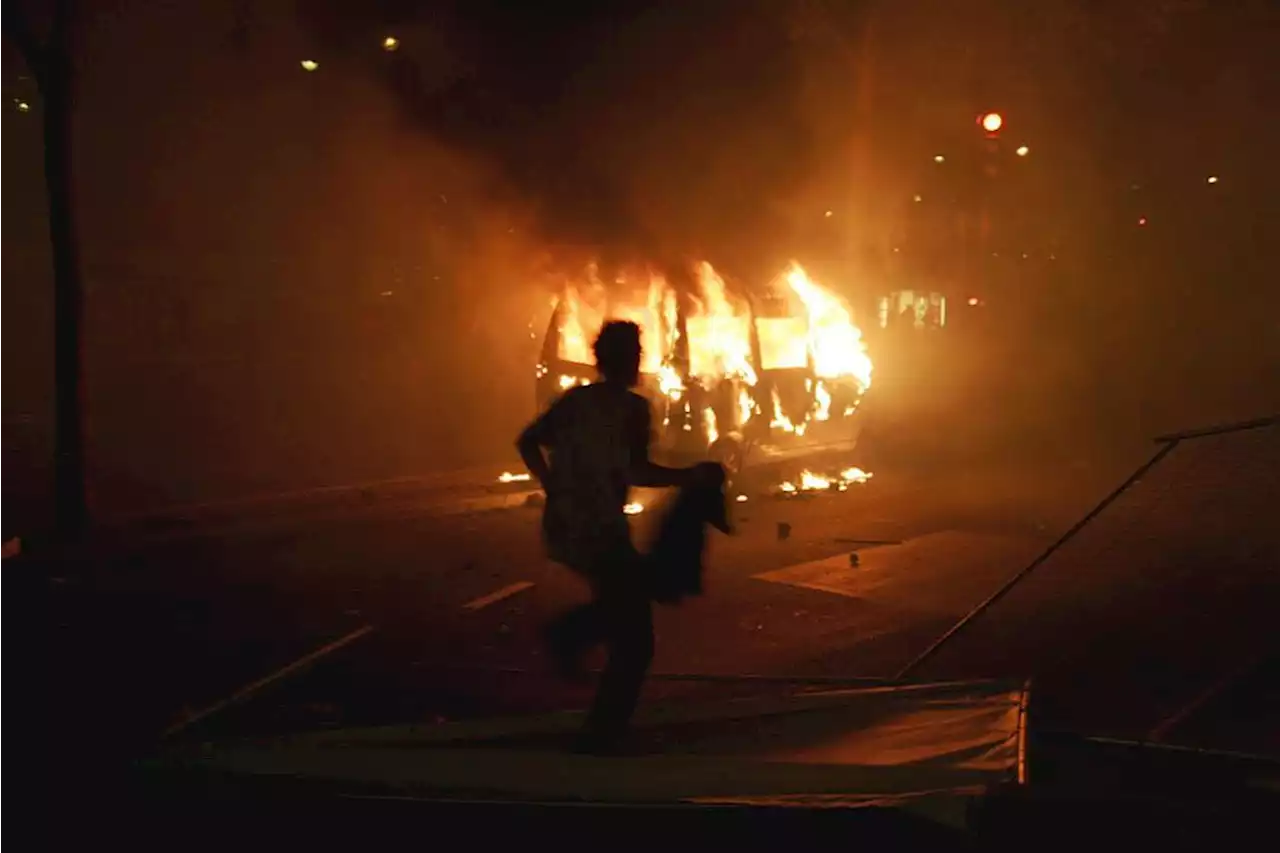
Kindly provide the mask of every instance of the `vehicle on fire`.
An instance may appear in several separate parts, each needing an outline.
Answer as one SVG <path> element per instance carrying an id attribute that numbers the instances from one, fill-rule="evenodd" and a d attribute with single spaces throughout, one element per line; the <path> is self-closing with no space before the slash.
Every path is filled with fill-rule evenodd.
<path id="1" fill-rule="evenodd" d="M 595 377 L 588 346 L 605 318 L 636 319 L 644 327 L 645 319 L 663 328 L 658 331 L 644 329 L 645 353 L 639 391 L 650 401 L 657 430 L 656 455 L 675 465 L 709 457 L 723 463 L 731 474 L 751 465 L 793 461 L 817 454 L 846 454 L 856 447 L 860 430 L 860 407 L 869 383 L 869 364 L 862 347 L 856 355 L 867 363 L 865 374 L 819 369 L 824 345 L 814 326 L 822 322 L 780 293 L 770 292 L 740 300 L 740 311 L 709 313 L 697 296 L 674 298 L 666 319 L 609 296 L 586 323 L 574 292 L 568 291 L 556 300 L 535 372 L 537 405 L 541 410 L 570 387 L 591 382 Z M 852 348 L 861 348 L 860 334 L 844 314 L 851 332 L 836 343 Z M 740 357 L 725 357 L 736 350 Z"/>

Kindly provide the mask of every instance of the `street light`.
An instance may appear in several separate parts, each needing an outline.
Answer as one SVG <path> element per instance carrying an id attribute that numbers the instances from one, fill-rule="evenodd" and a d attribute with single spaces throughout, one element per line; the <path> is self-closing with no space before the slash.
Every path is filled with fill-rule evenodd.
<path id="1" fill-rule="evenodd" d="M 1017 148 L 1015 153 L 1020 157 L 1026 157 L 1029 153 L 1029 146 L 1023 145 Z"/>
<path id="2" fill-rule="evenodd" d="M 934 155 L 934 162 L 940 164 L 945 162 L 945 158 L 942 154 Z"/>
<path id="3" fill-rule="evenodd" d="M 1207 178 L 1207 184 L 1215 184 L 1219 182 L 1218 176 L 1214 175 Z"/>
<path id="4" fill-rule="evenodd" d="M 318 64 L 316 61 L 309 59 L 303 59 L 300 64 L 305 71 L 312 72 L 318 68 Z"/>
<path id="5" fill-rule="evenodd" d="M 393 36 L 389 35 L 382 40 L 382 47 L 385 51 L 392 52 L 398 49 L 400 45 L 399 39 Z"/>
<path id="6" fill-rule="evenodd" d="M 994 134 L 998 132 L 1003 125 L 1003 119 L 1001 115 L 995 112 L 988 112 L 980 117 L 979 122 L 981 126 L 987 133 Z"/>

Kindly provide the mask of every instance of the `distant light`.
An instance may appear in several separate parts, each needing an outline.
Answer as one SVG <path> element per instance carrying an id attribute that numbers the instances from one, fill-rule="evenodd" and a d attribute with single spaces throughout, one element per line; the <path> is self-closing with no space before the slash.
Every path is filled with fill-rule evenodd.
<path id="1" fill-rule="evenodd" d="M 636 515 L 642 513 L 645 507 L 641 504 L 632 502 L 624 505 L 624 513 L 628 515 Z"/>
<path id="2" fill-rule="evenodd" d="M 393 291 L 389 290 L 380 292 L 380 297 L 389 297 L 393 295 Z"/>
<path id="3" fill-rule="evenodd" d="M 1003 118 L 999 113 L 991 112 L 981 116 L 981 125 L 984 130 L 990 133 L 995 133 L 999 131 L 1003 124 Z"/>
<path id="4" fill-rule="evenodd" d="M 400 45 L 399 39 L 393 36 L 387 35 L 382 42 L 382 48 L 386 51 L 391 52 L 397 50 Z"/>
<path id="5" fill-rule="evenodd" d="M 934 156 L 934 162 L 940 164 L 946 161 L 944 155 L 939 154 Z"/>
<path id="6" fill-rule="evenodd" d="M 1139 218 L 1138 223 L 1139 226 L 1143 226 L 1147 225 L 1148 219 L 1144 216 Z"/>
<path id="7" fill-rule="evenodd" d="M 976 297 L 970 297 L 967 301 L 968 306 L 977 306 L 979 303 L 979 299 Z"/>
<path id="8" fill-rule="evenodd" d="M 744 494 L 739 494 L 735 497 L 736 502 L 748 502 L 748 496 Z"/>
<path id="9" fill-rule="evenodd" d="M 1219 180 L 1217 176 L 1209 176 L 1207 179 L 1207 183 L 1212 184 L 1216 184 Z"/>
<path id="10" fill-rule="evenodd" d="M 504 483 L 530 481 L 532 476 L 528 473 L 514 473 L 505 471 L 499 476 L 498 481 Z"/>
<path id="11" fill-rule="evenodd" d="M 1028 155 L 1029 151 L 1029 146 L 1023 145 L 1017 148 L 1015 153 L 1020 157 L 1024 157 Z"/>
<path id="12" fill-rule="evenodd" d="M 825 217 L 828 218 L 832 217 L 834 215 L 832 210 L 826 210 L 824 214 Z"/>
<path id="13" fill-rule="evenodd" d="M 915 194 L 913 198 L 913 202 L 919 203 L 923 200 L 921 195 L 919 194 Z"/>
<path id="14" fill-rule="evenodd" d="M 30 111 L 30 107 L 29 103 L 19 99 L 15 99 L 16 108 L 19 112 L 26 113 Z"/>
<path id="15" fill-rule="evenodd" d="M 309 72 L 316 70 L 319 64 L 315 61 L 310 59 L 303 59 L 300 64 L 303 69 Z"/>

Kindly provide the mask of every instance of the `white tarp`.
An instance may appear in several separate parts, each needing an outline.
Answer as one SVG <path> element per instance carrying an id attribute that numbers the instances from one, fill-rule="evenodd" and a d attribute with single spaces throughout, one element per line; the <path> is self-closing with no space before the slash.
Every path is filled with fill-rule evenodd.
<path id="1" fill-rule="evenodd" d="M 976 796 L 996 785 L 1019 781 L 1023 760 L 1026 688 L 1004 682 L 954 682 L 801 692 L 696 706 L 643 709 L 635 721 L 638 757 L 603 758 L 568 754 L 564 746 L 582 720 L 577 712 L 526 718 L 313 733 L 264 741 L 208 744 L 171 755 L 181 766 L 350 784 L 351 788 L 434 797 L 613 803 L 701 803 L 815 806 L 918 805 L 922 800 Z"/>

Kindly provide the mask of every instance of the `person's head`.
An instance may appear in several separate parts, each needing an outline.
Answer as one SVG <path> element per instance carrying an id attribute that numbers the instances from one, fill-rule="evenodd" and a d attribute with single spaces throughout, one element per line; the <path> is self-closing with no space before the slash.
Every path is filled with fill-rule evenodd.
<path id="1" fill-rule="evenodd" d="M 620 383 L 632 388 L 639 382 L 641 355 L 640 328 L 635 322 L 614 320 L 604 324 L 594 343 L 594 352 L 598 370 L 605 381 Z"/>

